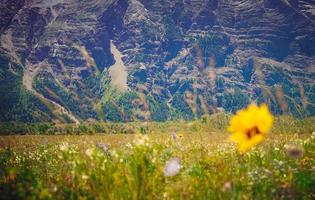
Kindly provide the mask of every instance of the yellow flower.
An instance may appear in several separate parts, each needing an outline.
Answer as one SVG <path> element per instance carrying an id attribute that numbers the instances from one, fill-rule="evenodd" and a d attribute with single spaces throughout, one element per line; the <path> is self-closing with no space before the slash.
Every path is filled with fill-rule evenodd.
<path id="1" fill-rule="evenodd" d="M 251 104 L 245 109 L 238 111 L 236 115 L 231 118 L 230 123 L 228 129 L 232 134 L 230 139 L 238 144 L 240 153 L 243 153 L 247 151 L 252 147 L 257 144 L 261 143 L 265 138 L 270 130 L 272 125 L 273 118 L 271 114 L 268 109 L 267 105 L 264 104 L 258 107 L 256 104 Z"/>

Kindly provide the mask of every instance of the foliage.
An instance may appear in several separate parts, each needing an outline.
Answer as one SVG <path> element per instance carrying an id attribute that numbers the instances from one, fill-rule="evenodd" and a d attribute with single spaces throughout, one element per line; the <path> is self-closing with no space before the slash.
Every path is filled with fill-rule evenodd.
<path id="1" fill-rule="evenodd" d="M 58 135 L 62 134 L 63 135 L 69 134 L 78 135 L 91 134 L 95 135 L 106 134 L 127 134 L 140 133 L 144 134 L 149 133 L 167 133 L 174 131 L 182 133 L 207 132 L 225 132 L 230 120 L 231 115 L 222 112 L 209 115 L 203 115 L 200 120 L 188 121 L 181 119 L 163 122 L 131 122 L 127 123 L 107 122 L 86 122 L 79 125 L 71 124 L 36 123 L 29 123 L 27 124 L 19 122 L 0 122 L 0 135 L 21 134 L 25 134 Z M 275 117 L 275 122 L 271 132 L 275 134 L 287 133 L 294 134 L 301 134 L 310 133 L 315 130 L 315 117 L 311 117 L 302 119 L 295 118 L 292 116 L 287 115 L 285 116 L 281 116 Z"/>
<path id="2" fill-rule="evenodd" d="M 36 134 L 34 135 L 43 134 L 47 134 L 48 132 L 53 126 L 51 123 L 32 123 L 28 124 L 17 122 L 3 122 L 5 123 L 0 123 L 0 135 L 20 134 Z"/>
<path id="3" fill-rule="evenodd" d="M 174 117 L 175 119 L 182 118 L 185 120 L 192 120 L 194 117 L 194 115 L 191 109 L 187 103 L 184 98 L 184 95 L 179 93 L 175 93 L 177 94 L 174 94 L 172 103 L 172 107 L 176 108 L 175 109 L 174 113 L 176 113 L 176 115 Z"/>
<path id="4" fill-rule="evenodd" d="M 248 95 L 244 94 L 239 88 L 236 88 L 232 93 L 230 92 L 224 92 L 223 97 L 223 106 L 226 111 L 229 112 L 235 113 L 238 110 L 245 107 L 249 104 L 249 99 Z"/>
<path id="5" fill-rule="evenodd" d="M 43 122 L 51 120 L 53 117 L 53 115 L 49 108 L 32 94 L 24 88 L 22 82 L 23 74 L 23 70 L 22 66 L 13 63 L 9 63 L 8 59 L 2 55 L 0 55 L 0 121 L 6 121 L 37 122 Z"/>
<path id="6" fill-rule="evenodd" d="M 82 119 L 94 118 L 97 116 L 96 115 L 95 111 L 91 108 L 87 107 L 83 107 L 79 102 L 79 97 L 72 94 L 71 92 L 58 82 L 54 78 L 51 74 L 47 73 L 43 73 L 38 76 L 34 81 L 34 87 L 35 89 L 46 97 L 65 107 L 77 116 L 78 116 Z M 80 90 L 78 93 L 80 94 Z"/>
<path id="7" fill-rule="evenodd" d="M 273 114 L 278 115 L 288 114 L 301 118 L 312 116 L 314 115 L 315 107 L 315 97 L 314 99 L 315 86 L 308 84 L 299 85 L 299 84 L 284 83 L 281 85 L 275 85 L 271 86 L 269 90 L 263 89 L 265 90 L 259 89 L 256 100 L 258 103 L 267 102 Z M 283 97 L 282 103 L 277 96 L 277 92 L 276 87 L 279 87 L 281 92 L 280 92 Z M 286 110 L 282 110 L 282 106 L 284 106 L 280 104 L 285 104 L 287 108 Z M 301 94 L 301 89 L 305 92 Z"/>
<path id="8" fill-rule="evenodd" d="M 165 101 L 161 101 L 155 100 L 153 96 L 151 95 L 147 95 L 147 102 L 148 100 L 149 107 L 151 114 L 152 120 L 157 121 L 166 121 L 168 119 L 169 115 L 169 108 Z"/>
<path id="9" fill-rule="evenodd" d="M 225 57 L 233 51 L 233 47 L 230 45 L 230 41 L 229 37 L 223 34 L 220 35 L 216 34 L 209 34 L 206 36 L 200 36 L 196 39 L 196 43 L 200 49 L 203 54 L 204 60 L 206 64 L 209 62 L 209 58 L 213 55 L 215 57 L 216 61 L 216 65 L 217 67 L 221 67 L 225 65 Z"/>
<path id="10" fill-rule="evenodd" d="M 132 104 L 133 100 L 139 98 L 136 92 L 125 92 L 121 91 L 113 86 L 109 85 L 107 85 L 104 90 L 104 95 L 101 101 L 102 106 L 102 110 L 104 114 L 104 120 L 112 121 L 113 122 L 123 122 L 132 121 L 134 105 Z"/>
<path id="11" fill-rule="evenodd" d="M 145 199 L 284 199 L 313 199 L 315 182 L 314 169 L 315 136 L 309 134 L 302 137 L 286 134 L 273 137 L 264 144 L 243 155 L 237 154 L 233 145 L 224 139 L 228 136 L 224 134 L 203 134 L 198 131 L 193 134 L 184 134 L 182 139 L 175 140 L 171 138 L 169 134 L 148 134 L 145 138 L 128 135 L 124 137 L 114 136 L 103 137 L 95 136 L 72 136 L 42 137 L 36 136 L 16 138 L 3 138 L 6 144 L 11 144 L 0 149 L 0 199 Z M 165 177 L 163 173 L 166 162 L 175 157 L 183 162 L 179 172 L 175 176 Z M 291 159 L 286 153 L 285 147 L 289 142 L 301 145 L 305 151 L 303 157 L 298 159 Z M 110 143 L 106 149 L 96 145 L 105 141 Z M 24 146 L 20 146 L 21 142 Z"/>

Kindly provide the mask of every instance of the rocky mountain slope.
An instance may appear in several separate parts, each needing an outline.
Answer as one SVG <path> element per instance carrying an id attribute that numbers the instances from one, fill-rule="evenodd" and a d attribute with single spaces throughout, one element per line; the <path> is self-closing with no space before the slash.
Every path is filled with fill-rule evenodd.
<path id="1" fill-rule="evenodd" d="M 37 121 L 78 122 L 85 120 L 109 120 L 113 121 L 189 119 L 216 112 L 223 109 L 232 112 L 252 101 L 267 102 L 275 113 L 292 113 L 299 116 L 314 115 L 315 109 L 315 0 L 127 0 L 4 0 L 0 6 L 0 121 L 16 121 L 33 122 Z"/>

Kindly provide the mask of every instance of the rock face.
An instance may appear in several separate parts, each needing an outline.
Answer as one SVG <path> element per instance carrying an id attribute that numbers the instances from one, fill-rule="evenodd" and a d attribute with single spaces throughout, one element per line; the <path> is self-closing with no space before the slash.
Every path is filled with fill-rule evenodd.
<path id="1" fill-rule="evenodd" d="M 267 102 L 275 113 L 290 112 L 300 116 L 315 115 L 315 2 L 311 0 L 160 0 L 34 0 L 12 1 L 6 0 L 0 4 L 0 94 L 0 121 L 40 121 L 77 122 L 90 119 L 119 121 L 144 120 L 191 119 L 206 114 L 210 114 L 222 109 L 232 112 L 252 101 Z M 114 77 L 110 70 L 116 63 L 123 67 L 121 78 L 116 72 Z M 125 73 L 128 74 L 127 85 L 119 88 L 120 78 L 125 82 Z M 122 58 L 118 59 L 112 54 L 113 46 Z"/>

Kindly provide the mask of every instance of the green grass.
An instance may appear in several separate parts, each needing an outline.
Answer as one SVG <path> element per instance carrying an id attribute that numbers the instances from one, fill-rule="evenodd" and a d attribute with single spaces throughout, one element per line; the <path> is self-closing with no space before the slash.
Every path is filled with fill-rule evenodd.
<path id="1" fill-rule="evenodd" d="M 103 122 L 87 122 L 83 123 L 78 126 L 74 124 L 35 123 L 28 123 L 28 124 L 16 122 L 0 122 L 0 135 L 20 134 L 39 135 L 78 135 L 87 134 L 92 135 L 115 134 L 127 134 L 140 133 L 144 134 L 149 133 L 168 133 L 175 131 L 178 133 L 186 133 L 193 134 L 197 132 L 204 132 L 208 133 L 215 132 L 224 132 L 225 134 L 230 118 L 231 114 L 219 113 L 208 116 L 202 116 L 200 120 L 188 121 L 181 120 L 162 122 L 133 122 L 125 123 Z M 288 115 L 286 116 L 279 116 L 275 117 L 274 123 L 272 131 L 275 134 L 280 134 L 284 133 L 293 134 L 297 133 L 298 134 L 310 133 L 315 130 L 315 117 L 300 119 Z"/>
<path id="2" fill-rule="evenodd" d="M 154 132 L 144 135 L 137 134 L 93 135 L 72 136 L 68 135 L 58 136 L 0 136 L 0 199 L 143 199 L 315 199 L 315 135 L 310 133 L 296 134 L 284 134 L 272 133 L 265 142 L 243 155 L 237 153 L 235 145 L 228 140 L 228 135 L 225 131 L 200 129 L 202 122 L 192 122 L 186 125 L 188 130 L 196 130 L 183 133 L 183 139 L 173 140 L 170 133 L 176 128 L 175 124 L 148 124 Z M 178 174 L 172 177 L 165 177 L 163 173 L 166 162 L 173 157 L 180 158 L 182 167 Z M 285 144 L 294 144 L 301 145 L 304 149 L 304 156 L 298 159 L 290 158 L 286 153 Z M 96 146 L 97 143 L 110 144 L 109 150 L 105 152 Z M 180 122 L 175 130 L 181 132 L 179 126 L 183 126 L 185 122 Z"/>

